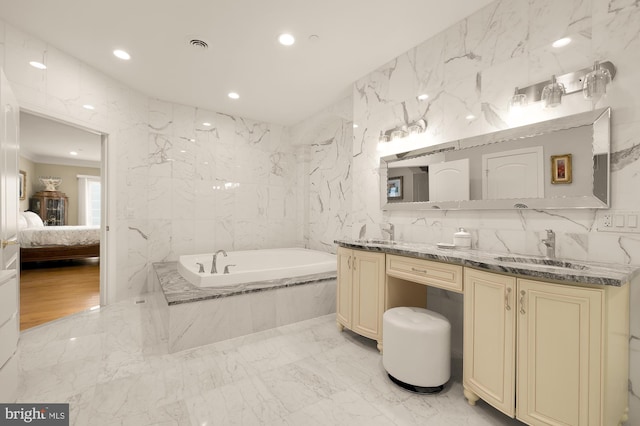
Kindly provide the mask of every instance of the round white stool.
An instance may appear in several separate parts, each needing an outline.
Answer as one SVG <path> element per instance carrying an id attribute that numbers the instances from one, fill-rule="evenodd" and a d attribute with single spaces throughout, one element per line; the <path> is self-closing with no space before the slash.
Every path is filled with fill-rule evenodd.
<path id="1" fill-rule="evenodd" d="M 404 388 L 411 391 L 421 393 L 435 393 L 441 391 L 450 377 L 450 323 L 445 317 L 437 313 L 426 309 L 414 307 L 398 307 L 387 310 L 383 316 L 383 365 L 392 381 Z"/>

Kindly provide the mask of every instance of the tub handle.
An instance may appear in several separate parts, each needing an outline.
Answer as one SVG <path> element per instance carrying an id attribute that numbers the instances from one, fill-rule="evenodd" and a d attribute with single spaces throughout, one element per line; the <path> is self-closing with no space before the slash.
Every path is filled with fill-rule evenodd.
<path id="1" fill-rule="evenodd" d="M 199 273 L 204 273 L 205 271 L 204 272 L 204 267 L 203 263 L 196 262 L 198 263 L 195 264 L 199 266 L 198 274 Z"/>
<path id="2" fill-rule="evenodd" d="M 222 273 L 227 274 L 229 274 L 230 273 L 229 268 L 230 267 L 234 266 L 233 267 L 237 266 L 234 264 L 229 264 L 224 267 L 224 272 Z"/>

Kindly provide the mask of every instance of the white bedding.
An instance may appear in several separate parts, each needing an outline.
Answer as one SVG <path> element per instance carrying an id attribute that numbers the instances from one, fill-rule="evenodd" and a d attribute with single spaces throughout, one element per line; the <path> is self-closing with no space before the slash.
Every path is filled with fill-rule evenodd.
<path id="1" fill-rule="evenodd" d="M 69 246 L 98 244 L 100 240 L 100 226 L 49 226 L 45 227 L 25 228 L 20 230 L 19 234 L 20 244 L 23 248 L 47 246 Z"/>

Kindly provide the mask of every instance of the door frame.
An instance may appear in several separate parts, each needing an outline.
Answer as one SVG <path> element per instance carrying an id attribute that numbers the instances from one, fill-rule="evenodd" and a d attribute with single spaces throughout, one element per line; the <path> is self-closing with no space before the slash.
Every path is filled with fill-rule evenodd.
<path id="1" fill-rule="evenodd" d="M 116 288 L 115 281 L 116 277 L 115 264 L 115 228 L 113 227 L 116 222 L 114 190 L 116 186 L 115 174 L 110 168 L 116 164 L 115 157 L 115 150 L 110 148 L 108 129 L 102 127 L 95 123 L 90 123 L 69 115 L 56 113 L 40 106 L 20 102 L 20 111 L 67 125 L 99 135 L 101 139 L 101 217 L 100 244 L 100 305 L 104 306 L 116 300 Z"/>

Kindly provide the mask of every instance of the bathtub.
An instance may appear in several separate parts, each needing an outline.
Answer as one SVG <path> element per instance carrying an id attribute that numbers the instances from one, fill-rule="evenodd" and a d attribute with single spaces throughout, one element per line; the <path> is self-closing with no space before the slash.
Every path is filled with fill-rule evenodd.
<path id="1" fill-rule="evenodd" d="M 222 253 L 217 256 L 217 274 L 210 274 L 212 263 L 213 253 L 180 256 L 177 267 L 181 276 L 191 283 L 199 287 L 213 287 L 226 286 L 243 283 L 281 279 L 336 271 L 336 256 L 329 253 L 299 248 L 285 248 L 281 249 L 266 249 L 228 252 L 226 258 Z M 205 273 L 200 273 L 198 263 L 203 263 Z M 224 274 L 224 268 L 229 264 L 229 274 Z"/>

